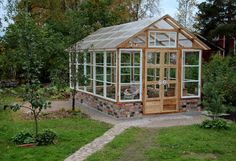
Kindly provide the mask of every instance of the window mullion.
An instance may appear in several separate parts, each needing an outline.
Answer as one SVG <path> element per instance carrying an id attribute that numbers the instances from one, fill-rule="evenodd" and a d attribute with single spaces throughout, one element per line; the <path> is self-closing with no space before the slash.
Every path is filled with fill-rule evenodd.
<path id="1" fill-rule="evenodd" d="M 84 77 L 88 78 L 87 77 L 87 69 L 86 71 L 87 67 L 87 60 L 86 53 L 85 51 L 83 57 L 84 55 L 84 60 L 83 58 L 84 62 Z M 85 84 L 84 89 L 86 92 L 87 90 L 87 88 Z M 85 83 L 87 84 L 87 80 Z M 84 80 L 83 81 L 84 83 Z"/>
<path id="2" fill-rule="evenodd" d="M 107 73 L 106 75 L 107 71 L 106 70 L 107 66 L 106 68 L 107 64 L 106 61 L 107 63 L 107 54 L 105 50 L 104 52 L 104 56 L 103 54 L 104 62 L 104 69 L 103 67 L 104 72 L 102 73 L 104 73 L 103 86 L 104 90 L 102 91 L 104 91 L 103 96 L 106 97 L 107 93 L 106 80 L 107 82 Z"/>
<path id="3" fill-rule="evenodd" d="M 96 94 L 96 53 L 94 52 L 92 52 L 93 56 L 93 93 Z"/>

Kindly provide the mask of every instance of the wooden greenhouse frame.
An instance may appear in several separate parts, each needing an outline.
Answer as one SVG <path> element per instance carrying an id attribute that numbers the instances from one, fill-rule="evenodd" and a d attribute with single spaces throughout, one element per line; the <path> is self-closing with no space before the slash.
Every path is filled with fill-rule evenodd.
<path id="1" fill-rule="evenodd" d="M 70 58 L 70 69 L 72 64 L 76 65 L 77 70 L 88 77 L 88 82 L 86 86 L 80 86 L 80 82 L 77 82 L 76 87 L 78 91 L 78 99 L 80 103 L 97 108 L 102 111 L 117 117 L 131 117 L 141 114 L 149 114 L 175 112 L 193 107 L 197 107 L 201 96 L 201 64 L 202 50 L 209 50 L 209 47 L 201 41 L 194 35 L 168 15 L 158 18 L 147 19 L 109 27 L 101 28 L 74 45 L 77 52 L 73 53 L 71 49 L 69 50 L 71 54 L 75 54 L 77 58 L 75 63 Z M 80 55 L 83 60 L 79 62 Z M 70 78 L 73 72 L 70 70 Z M 70 87 L 73 88 L 72 82 Z"/>

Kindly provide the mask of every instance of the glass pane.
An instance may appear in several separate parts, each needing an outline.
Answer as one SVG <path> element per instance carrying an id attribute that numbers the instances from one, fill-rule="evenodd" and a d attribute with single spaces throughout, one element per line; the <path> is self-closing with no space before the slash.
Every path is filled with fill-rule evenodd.
<path id="1" fill-rule="evenodd" d="M 184 34 L 179 33 L 179 44 L 183 47 L 193 47 L 192 41 L 191 41 L 183 35 Z"/>
<path id="2" fill-rule="evenodd" d="M 186 82 L 184 83 L 183 84 L 183 96 L 198 96 L 199 89 L 198 84 L 198 82 Z"/>
<path id="3" fill-rule="evenodd" d="M 79 64 L 84 64 L 84 53 L 78 53 L 77 56 L 77 60 Z"/>
<path id="4" fill-rule="evenodd" d="M 164 95 L 166 97 L 172 97 L 176 96 L 176 84 L 174 83 L 170 84 L 167 84 L 163 87 L 165 88 Z"/>
<path id="5" fill-rule="evenodd" d="M 155 42 L 155 33 L 154 32 L 150 32 L 149 35 L 149 46 L 156 46 L 154 42 Z"/>
<path id="6" fill-rule="evenodd" d="M 93 93 L 93 81 L 91 80 L 89 80 L 87 84 L 87 92 L 89 92 Z"/>
<path id="7" fill-rule="evenodd" d="M 113 52 L 107 52 L 107 66 L 115 66 L 116 64 L 116 60 L 115 53 Z"/>
<path id="8" fill-rule="evenodd" d="M 147 71 L 147 81 L 155 81 L 155 69 L 153 68 L 148 68 Z"/>
<path id="9" fill-rule="evenodd" d="M 169 46 L 169 38 L 168 34 L 164 33 L 158 33 L 157 31 L 156 36 L 156 40 L 155 38 L 156 42 L 156 46 L 161 47 Z"/>
<path id="10" fill-rule="evenodd" d="M 159 97 L 160 87 L 157 83 L 156 85 L 147 85 L 147 97 L 150 98 L 158 98 Z"/>
<path id="11" fill-rule="evenodd" d="M 147 64 L 151 65 L 155 65 L 160 64 L 160 53 L 149 52 L 147 55 Z"/>
<path id="12" fill-rule="evenodd" d="M 122 85 L 121 88 L 121 100 L 135 100 L 140 98 L 140 84 L 129 84 L 127 85 Z"/>
<path id="13" fill-rule="evenodd" d="M 140 66 L 140 53 L 138 52 L 139 53 L 134 53 L 134 66 Z"/>
<path id="14" fill-rule="evenodd" d="M 184 70 L 185 74 L 184 81 L 198 80 L 199 76 L 199 67 L 185 67 Z"/>
<path id="15" fill-rule="evenodd" d="M 134 80 L 132 81 L 136 82 L 140 82 L 140 76 L 138 75 L 134 75 Z"/>
<path id="16" fill-rule="evenodd" d="M 130 53 L 121 53 L 121 66 L 131 66 L 131 57 Z"/>
<path id="17" fill-rule="evenodd" d="M 103 93 L 104 89 L 103 82 L 100 82 L 96 81 L 96 94 L 99 95 L 103 96 Z"/>
<path id="18" fill-rule="evenodd" d="M 190 51 L 185 51 L 184 57 L 185 55 L 184 59 L 185 57 L 185 62 L 184 60 L 185 65 L 199 65 L 199 53 L 197 50 L 196 52 Z"/>
<path id="19" fill-rule="evenodd" d="M 104 68 L 102 67 L 96 67 L 96 80 L 99 80 L 103 81 L 104 79 Z"/>
<path id="20" fill-rule="evenodd" d="M 104 63 L 104 53 L 96 53 L 96 65 L 102 65 L 103 67 Z"/>
<path id="21" fill-rule="evenodd" d="M 130 83 L 131 81 L 130 75 L 121 75 L 121 83 Z"/>
<path id="22" fill-rule="evenodd" d="M 177 54 L 176 52 L 166 52 L 165 55 L 165 64 L 167 65 L 171 65 L 169 64 L 174 65 L 176 64 Z"/>
<path id="23" fill-rule="evenodd" d="M 148 68 L 147 71 L 147 81 L 158 81 L 160 78 L 160 69 L 158 68 Z"/>
<path id="24" fill-rule="evenodd" d="M 159 21 L 154 25 L 161 29 L 175 29 L 164 20 L 160 20 L 162 21 Z"/>
<path id="25" fill-rule="evenodd" d="M 86 53 L 86 63 L 91 65 L 93 61 L 92 57 L 92 53 Z"/>
<path id="26" fill-rule="evenodd" d="M 109 83 L 105 84 L 107 85 L 107 89 L 105 90 L 107 90 L 107 94 L 106 97 L 108 98 L 115 99 L 115 95 L 116 91 L 115 88 L 115 84 Z"/>
<path id="27" fill-rule="evenodd" d="M 176 80 L 176 68 L 165 68 L 164 75 L 164 80 Z"/>
<path id="28" fill-rule="evenodd" d="M 149 44 L 150 46 L 163 47 L 176 47 L 176 32 L 150 32 L 149 39 Z"/>

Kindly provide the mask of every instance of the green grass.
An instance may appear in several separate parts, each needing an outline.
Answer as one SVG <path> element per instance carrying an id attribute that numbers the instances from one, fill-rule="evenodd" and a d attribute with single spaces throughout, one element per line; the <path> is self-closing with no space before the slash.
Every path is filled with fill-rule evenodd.
<path id="1" fill-rule="evenodd" d="M 18 147 L 10 141 L 11 137 L 19 131 L 25 128 L 29 128 L 33 131 L 34 126 L 33 121 L 29 120 L 23 120 L 19 118 L 19 113 L 17 113 L 6 111 L 0 111 L 0 160 L 7 161 L 17 160 L 18 161 L 28 161 L 26 160 L 35 161 L 57 161 L 64 160 L 68 156 L 77 150 L 84 145 L 90 142 L 96 138 L 96 137 L 100 136 L 111 127 L 110 125 L 96 121 L 91 120 L 87 118 L 77 117 L 61 119 L 44 120 L 40 120 L 39 123 L 40 129 L 47 128 L 53 129 L 57 133 L 58 137 L 56 145 L 44 146 L 39 146 L 30 148 L 26 148 Z"/>
<path id="2" fill-rule="evenodd" d="M 179 127 L 174 127 L 158 129 L 146 129 L 132 128 L 125 131 L 125 132 L 118 136 L 102 150 L 94 154 L 87 159 L 89 161 L 107 161 L 122 160 L 141 161 L 145 160 L 150 161 L 204 161 L 211 160 L 228 161 L 232 161 L 236 160 L 236 126 L 234 123 L 229 131 L 223 130 L 218 131 L 216 130 L 212 130 L 202 129 L 195 125 L 191 126 Z"/>

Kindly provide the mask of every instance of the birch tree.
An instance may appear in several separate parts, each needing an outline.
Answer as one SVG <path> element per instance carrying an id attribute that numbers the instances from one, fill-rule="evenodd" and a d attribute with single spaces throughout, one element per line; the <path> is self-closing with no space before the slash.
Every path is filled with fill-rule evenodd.
<path id="1" fill-rule="evenodd" d="M 178 4 L 177 11 L 177 18 L 178 22 L 184 26 L 185 27 L 191 30 L 193 30 L 194 16 L 194 11 L 196 8 L 197 3 L 196 0 L 177 0 Z"/>

